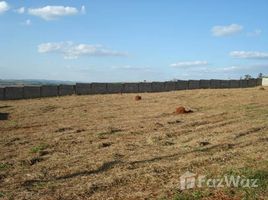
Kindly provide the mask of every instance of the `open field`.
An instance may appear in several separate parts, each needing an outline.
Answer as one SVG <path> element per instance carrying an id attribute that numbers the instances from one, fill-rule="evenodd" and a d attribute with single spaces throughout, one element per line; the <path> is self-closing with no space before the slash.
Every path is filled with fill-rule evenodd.
<path id="1" fill-rule="evenodd" d="M 142 101 L 134 101 L 135 94 L 78 96 L 0 102 L 0 112 L 9 114 L 9 119 L 0 122 L 0 198 L 7 199 L 136 199 L 240 199 L 267 199 L 268 195 L 267 183 L 268 171 L 268 89 L 252 88 L 248 89 L 192 90 L 160 93 L 151 93 L 141 94 Z M 180 176 L 187 171 L 212 177 L 218 177 L 225 174 L 237 174 L 259 179 L 259 188 L 207 188 L 181 191 L 179 187 Z M 173 113 L 178 106 L 184 106 L 193 110 L 193 113 L 178 115 Z"/>

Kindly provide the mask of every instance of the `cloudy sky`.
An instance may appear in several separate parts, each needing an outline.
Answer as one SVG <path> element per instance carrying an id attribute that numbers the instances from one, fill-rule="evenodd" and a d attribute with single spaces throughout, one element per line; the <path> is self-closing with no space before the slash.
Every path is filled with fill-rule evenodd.
<path id="1" fill-rule="evenodd" d="M 0 1 L 0 79 L 35 79 L 66 80 L 87 82 L 110 81 L 156 81 L 176 79 L 239 78 L 247 73 L 256 76 L 261 72 L 268 75 L 268 0 L 168 0 L 63 0 L 8 0 Z"/>

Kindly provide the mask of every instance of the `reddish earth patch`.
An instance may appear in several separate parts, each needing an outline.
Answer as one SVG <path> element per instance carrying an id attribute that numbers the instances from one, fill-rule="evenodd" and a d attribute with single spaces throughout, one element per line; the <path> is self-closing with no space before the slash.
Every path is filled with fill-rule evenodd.
<path id="1" fill-rule="evenodd" d="M 186 110 L 184 107 L 180 106 L 181 107 L 177 107 L 175 113 L 178 114 L 192 113 L 194 111 L 190 110 Z"/>
<path id="2" fill-rule="evenodd" d="M 135 100 L 138 101 L 142 99 L 142 97 L 138 95 L 136 97 L 135 95 Z"/>

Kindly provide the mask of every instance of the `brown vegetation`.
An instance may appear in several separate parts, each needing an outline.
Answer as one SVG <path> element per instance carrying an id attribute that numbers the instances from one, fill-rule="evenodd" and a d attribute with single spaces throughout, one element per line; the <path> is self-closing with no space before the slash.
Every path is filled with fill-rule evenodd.
<path id="1" fill-rule="evenodd" d="M 135 100 L 138 101 L 142 99 L 142 97 L 138 95 L 136 97 L 135 95 Z"/>
<path id="2" fill-rule="evenodd" d="M 181 107 L 176 108 L 176 112 L 174 113 L 179 114 L 191 113 L 194 111 L 190 110 L 186 110 L 184 107 L 180 106 Z"/>
<path id="3" fill-rule="evenodd" d="M 16 101 L 0 101 L 0 113 L 9 113 L 9 119 L 0 122 L 0 198 L 7 199 L 61 199 L 65 200 L 78 199 L 172 199 L 176 200 L 183 199 L 265 199 L 268 195 L 267 191 L 268 169 L 268 120 L 268 89 L 261 92 L 257 87 L 248 89 L 194 90 L 159 93 L 143 93 L 143 99 L 138 104 L 133 100 L 137 94 L 75 96 Z M 236 173 L 249 177 L 258 177 L 262 186 L 251 190 L 244 188 L 220 188 L 216 191 L 210 188 L 180 191 L 179 186 L 180 176 L 187 171 L 212 177 L 218 177 L 227 173 Z M 178 115 L 171 113 L 179 104 L 194 110 L 191 115 Z"/>

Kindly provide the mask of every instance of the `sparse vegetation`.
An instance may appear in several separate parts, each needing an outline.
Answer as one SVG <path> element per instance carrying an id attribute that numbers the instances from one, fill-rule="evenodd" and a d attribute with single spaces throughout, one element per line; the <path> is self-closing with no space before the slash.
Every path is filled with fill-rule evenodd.
<path id="1" fill-rule="evenodd" d="M 140 102 L 134 101 L 136 94 L 125 94 L 76 96 L 14 101 L 6 101 L 12 108 L 1 107 L 0 112 L 10 112 L 11 119 L 0 121 L 0 175 L 1 195 L 10 196 L 14 199 L 107 199 L 111 198 L 120 199 L 210 200 L 216 200 L 265 199 L 268 195 L 267 191 L 268 129 L 268 95 L 267 90 L 261 91 L 257 88 L 246 88 L 248 89 L 194 90 L 159 93 L 144 93 Z M 198 188 L 181 191 L 179 187 L 180 176 L 187 171 L 211 177 L 217 177 L 226 174 L 239 175 L 260 180 L 260 188 Z M 174 114 L 175 108 L 180 106 L 193 109 L 193 113 L 180 115 Z"/>
<path id="2" fill-rule="evenodd" d="M 0 171 L 6 170 L 9 166 L 9 164 L 5 163 L 0 163 Z"/>
<path id="3" fill-rule="evenodd" d="M 44 150 L 49 146 L 46 144 L 40 144 L 40 145 L 32 147 L 31 150 L 32 153 L 39 153 L 39 152 Z"/>

